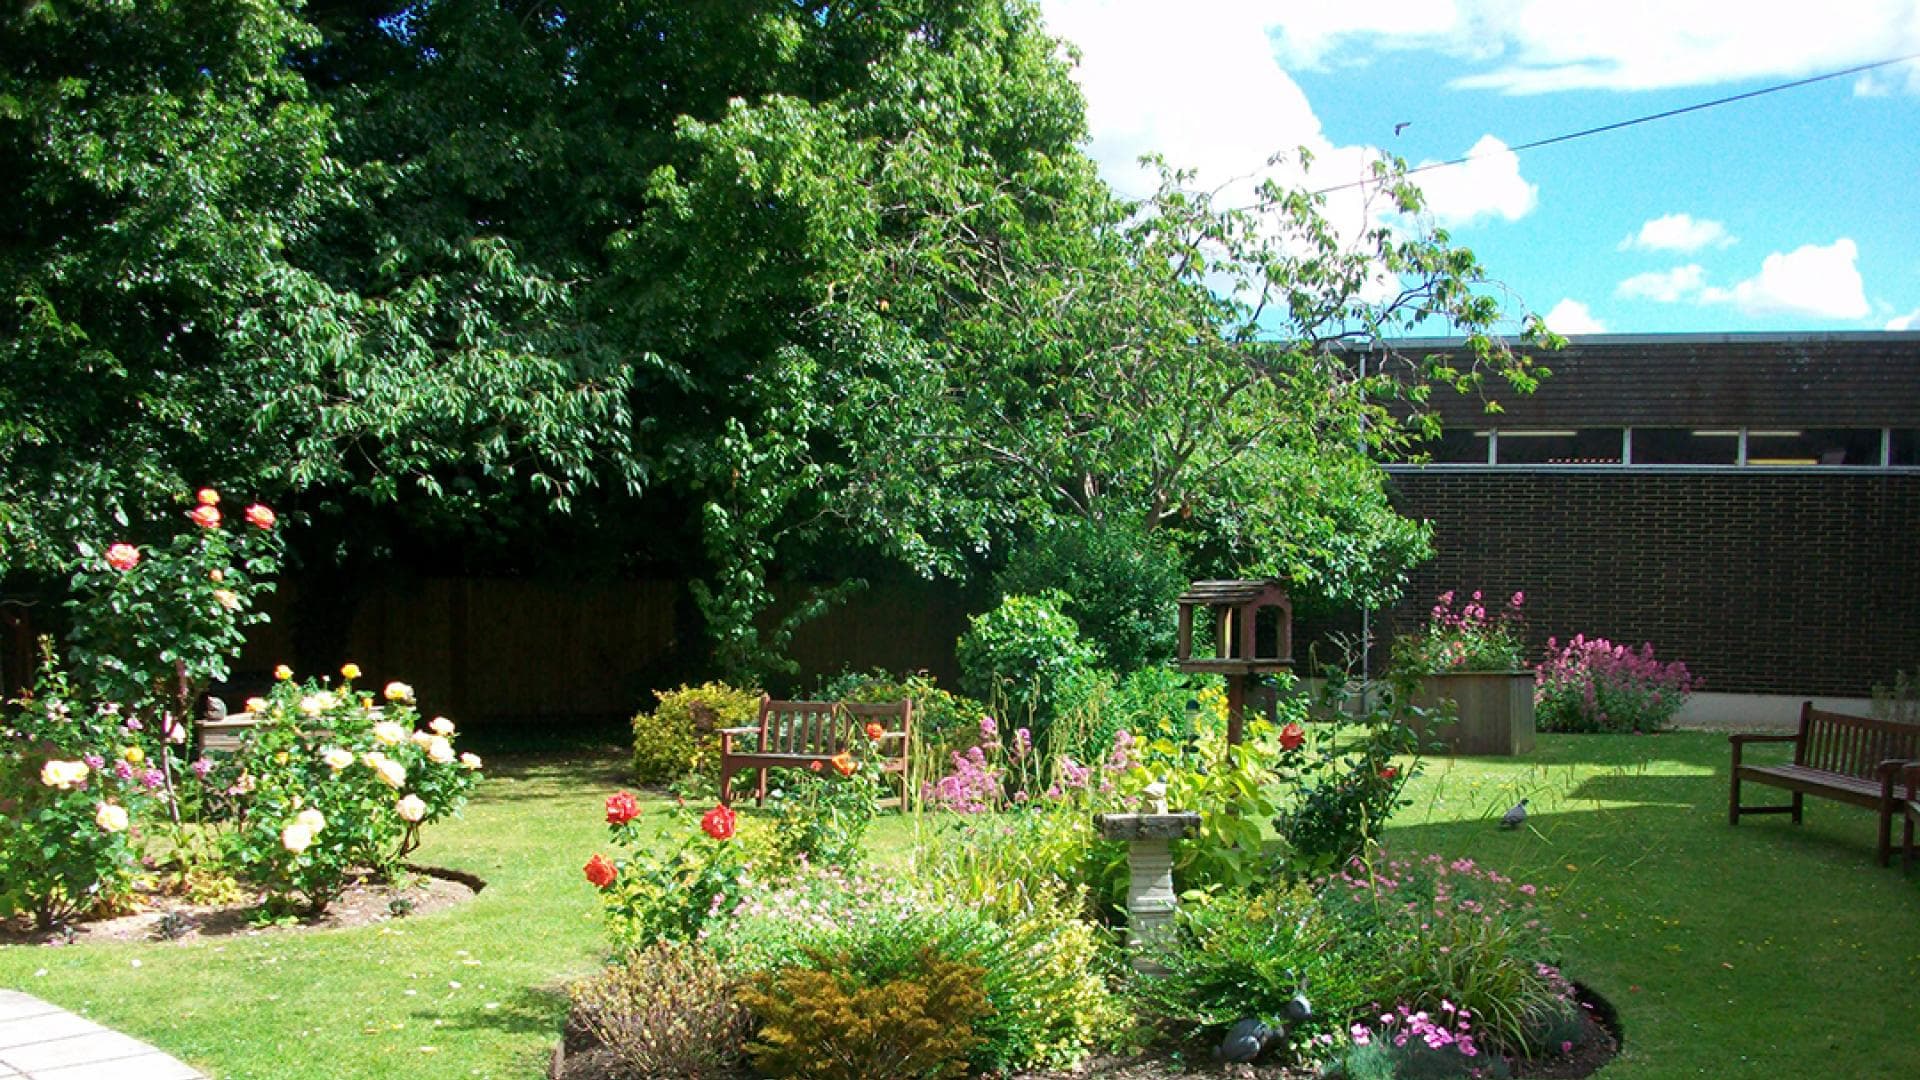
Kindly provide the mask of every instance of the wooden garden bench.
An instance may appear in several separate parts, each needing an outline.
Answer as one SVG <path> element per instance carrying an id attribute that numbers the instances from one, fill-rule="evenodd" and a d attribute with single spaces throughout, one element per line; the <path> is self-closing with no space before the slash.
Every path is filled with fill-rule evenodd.
<path id="1" fill-rule="evenodd" d="M 1911 872 L 1916 856 L 1920 854 L 1916 849 L 1916 826 L 1920 826 L 1920 764 L 1908 766 L 1905 771 L 1906 781 L 1905 797 L 1901 805 L 1901 812 L 1904 819 L 1902 865 L 1903 872 Z"/>
<path id="2" fill-rule="evenodd" d="M 826 767 L 833 757 L 851 748 L 855 739 L 866 740 L 865 726 L 877 722 L 886 729 L 876 748 L 883 775 L 898 777 L 900 807 L 906 807 L 912 720 L 911 701 L 882 704 L 777 700 L 763 696 L 755 725 L 721 729 L 720 802 L 731 805 L 733 775 L 744 770 L 756 770 L 755 800 L 763 805 L 768 789 L 768 769 L 779 767 L 807 768 L 816 762 Z M 750 749 L 737 745 L 735 740 L 752 740 Z"/>
<path id="3" fill-rule="evenodd" d="M 1899 811 L 1895 797 L 1896 777 L 1906 765 L 1920 761 L 1920 726 L 1817 710 L 1810 701 L 1803 704 L 1797 733 L 1776 735 L 1735 734 L 1730 737 L 1732 759 L 1729 822 L 1736 826 L 1743 815 L 1790 813 L 1795 824 L 1803 820 L 1803 796 L 1810 794 L 1875 810 L 1879 816 L 1877 855 L 1881 866 L 1890 864 L 1892 820 Z M 1793 762 L 1782 765 L 1755 765 L 1742 763 L 1743 746 L 1753 743 L 1793 743 Z M 1744 780 L 1782 788 L 1793 792 L 1789 805 L 1745 806 L 1741 804 L 1741 785 Z"/>

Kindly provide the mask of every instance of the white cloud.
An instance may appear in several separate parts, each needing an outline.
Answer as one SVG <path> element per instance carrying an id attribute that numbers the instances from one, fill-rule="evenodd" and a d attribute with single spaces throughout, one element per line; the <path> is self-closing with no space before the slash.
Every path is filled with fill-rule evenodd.
<path id="1" fill-rule="evenodd" d="M 1856 266 L 1857 248 L 1852 239 L 1843 237 L 1828 246 L 1805 245 L 1789 253 L 1776 252 L 1765 257 L 1759 274 L 1728 289 L 1709 287 L 1698 293 L 1701 303 L 1727 303 L 1750 315 L 1796 315 L 1834 319 L 1857 319 L 1866 317 L 1871 310 L 1865 296 L 1863 282 Z"/>
<path id="2" fill-rule="evenodd" d="M 1544 315 L 1544 321 L 1550 329 L 1562 334 L 1597 334 L 1606 332 L 1605 324 L 1593 315 L 1585 303 L 1569 298 L 1564 298 Z"/>
<path id="3" fill-rule="evenodd" d="M 1899 331 L 1920 330 L 1920 308 L 1903 315 L 1896 317 L 1888 322 L 1884 329 L 1888 331 Z"/>
<path id="4" fill-rule="evenodd" d="M 1645 222 L 1635 234 L 1621 241 L 1619 250 L 1634 249 L 1690 253 L 1709 246 L 1728 247 L 1737 241 L 1720 222 L 1707 219 L 1695 219 L 1683 212 L 1664 215 Z"/>
<path id="5" fill-rule="evenodd" d="M 1429 208 L 1439 222 L 1450 227 L 1496 217 L 1513 222 L 1531 212 L 1538 204 L 1538 187 L 1521 177 L 1518 157 L 1499 139 L 1489 134 L 1481 137 L 1467 153 L 1465 164 L 1433 170 L 1414 177 L 1426 196 Z"/>
<path id="6" fill-rule="evenodd" d="M 1801 0 L 1754 0 L 1732 7 L 1723 0 L 1623 0 L 1617 3 L 1569 3 L 1565 0 L 1456 0 L 1428 5 L 1409 0 L 1369 4 L 1327 4 L 1322 0 L 1294 0 L 1274 8 L 1281 48 L 1292 63 L 1318 63 L 1335 56 L 1351 63 L 1356 40 L 1387 49 L 1428 47 L 1496 65 L 1492 71 L 1463 78 L 1456 85 L 1522 93 L 1589 88 L 1632 90 L 1707 85 L 1761 78 L 1803 76 L 1920 50 L 1920 5 L 1913 0 L 1832 0 L 1814 5 Z M 1903 82 L 1907 92 L 1920 92 L 1920 76 L 1876 77 L 1867 84 L 1877 90 Z"/>
<path id="7" fill-rule="evenodd" d="M 1687 264 L 1670 270 L 1637 274 L 1622 281 L 1616 288 L 1616 295 L 1626 298 L 1642 298 L 1664 303 L 1673 303 L 1697 294 L 1705 287 L 1705 269 L 1697 264 Z"/>

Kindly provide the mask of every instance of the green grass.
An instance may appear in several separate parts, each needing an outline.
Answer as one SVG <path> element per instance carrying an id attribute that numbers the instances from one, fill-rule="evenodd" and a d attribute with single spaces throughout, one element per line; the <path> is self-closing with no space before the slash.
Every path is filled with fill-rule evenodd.
<path id="1" fill-rule="evenodd" d="M 1552 889 L 1567 938 L 1566 970 L 1616 1003 L 1626 1030 L 1627 1053 L 1603 1074 L 1611 1080 L 1676 1077 L 1911 1077 L 1920 1067 L 1920 879 L 1872 865 L 1872 815 L 1812 799 L 1804 827 L 1772 817 L 1725 825 L 1725 737 L 1676 733 L 1657 737 L 1547 737 L 1526 760 L 1436 759 L 1411 790 L 1417 801 L 1388 835 L 1396 852 L 1464 855 Z M 421 860 L 477 872 L 490 884 L 476 900 L 445 912 L 361 930 L 265 934 L 182 944 L 0 948 L 0 985 L 24 989 L 152 1042 L 221 1078 L 524 1077 L 538 1076 L 561 1024 L 564 982 L 593 968 L 604 950 L 596 901 L 579 868 L 603 843 L 602 799 L 622 784 L 620 756 L 609 753 L 499 758 L 464 817 L 433 832 Z M 877 862 L 900 859 L 923 822 L 887 816 L 873 833 Z M 1531 798 L 1528 828 L 1504 833 L 1493 822 L 1519 796 Z M 1777 794 L 1752 787 L 1749 799 Z"/>

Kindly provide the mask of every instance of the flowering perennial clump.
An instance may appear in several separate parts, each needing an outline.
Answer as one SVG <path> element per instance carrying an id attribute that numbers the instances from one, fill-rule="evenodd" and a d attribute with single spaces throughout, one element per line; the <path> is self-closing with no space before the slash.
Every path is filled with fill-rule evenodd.
<path id="1" fill-rule="evenodd" d="M 1536 720 L 1541 730 L 1561 732 L 1653 732 L 1665 727 L 1699 683 L 1682 662 L 1663 663 L 1655 658 L 1651 643 L 1633 649 L 1604 640 L 1577 635 L 1563 645 L 1554 638 L 1548 638 L 1546 657 L 1536 670 Z"/>
<path id="2" fill-rule="evenodd" d="M 1490 612 L 1482 592 L 1476 591 L 1463 601 L 1451 590 L 1438 596 L 1423 629 L 1394 638 L 1393 660 L 1396 667 L 1410 674 L 1436 674 L 1455 672 L 1515 671 L 1524 667 L 1524 592 L 1514 592 L 1504 606 Z"/>

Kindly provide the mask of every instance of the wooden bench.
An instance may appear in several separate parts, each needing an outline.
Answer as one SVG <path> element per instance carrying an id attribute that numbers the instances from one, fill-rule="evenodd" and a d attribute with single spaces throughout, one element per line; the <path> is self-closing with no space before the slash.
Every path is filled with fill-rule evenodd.
<path id="1" fill-rule="evenodd" d="M 731 805 L 733 775 L 744 770 L 756 770 L 755 799 L 763 805 L 768 791 L 768 768 L 785 767 L 807 768 L 817 761 L 823 766 L 853 745 L 855 739 L 866 740 L 865 726 L 876 722 L 886 729 L 876 746 L 883 774 L 897 777 L 901 809 L 907 805 L 907 772 L 913 712 L 909 701 L 883 704 L 776 700 L 763 696 L 757 722 L 751 726 L 721 729 L 720 802 Z M 736 746 L 736 739 L 752 739 L 751 749 Z"/>
<path id="2" fill-rule="evenodd" d="M 1920 826 L 1920 764 L 1907 766 L 1905 771 L 1906 781 L 1905 797 L 1901 805 L 1901 812 L 1904 819 L 1902 865 L 1903 872 L 1911 872 L 1916 856 L 1920 854 L 1916 849 L 1916 826 Z"/>
<path id="3" fill-rule="evenodd" d="M 1817 710 L 1807 701 L 1803 707 L 1796 734 L 1764 735 L 1735 734 L 1730 737 L 1732 759 L 1729 822 L 1735 826 L 1744 815 L 1790 813 L 1795 824 L 1803 821 L 1803 796 L 1810 794 L 1865 807 L 1879 813 L 1877 856 L 1881 866 L 1890 864 L 1892 819 L 1898 811 L 1895 796 L 1896 777 L 1906 765 L 1920 760 L 1920 726 Z M 1780 765 L 1753 765 L 1742 762 L 1743 746 L 1754 743 L 1793 743 L 1792 763 Z M 1744 806 L 1740 800 L 1743 780 L 1783 788 L 1793 793 L 1789 805 Z"/>

